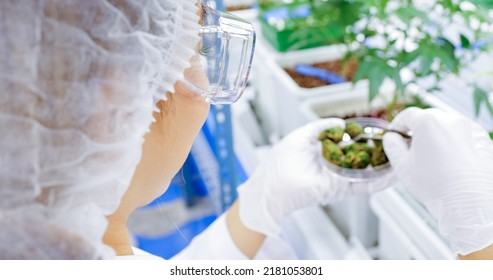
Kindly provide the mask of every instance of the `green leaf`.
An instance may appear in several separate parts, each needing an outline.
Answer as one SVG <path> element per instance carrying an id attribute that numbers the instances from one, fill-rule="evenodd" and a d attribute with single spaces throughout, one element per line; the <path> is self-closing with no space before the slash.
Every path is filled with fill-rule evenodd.
<path id="1" fill-rule="evenodd" d="M 419 48 L 411 52 L 406 52 L 403 56 L 402 61 L 403 65 L 401 66 L 406 66 L 413 62 L 414 61 L 420 56 L 421 50 Z"/>
<path id="2" fill-rule="evenodd" d="M 489 9 L 493 8 L 493 0 L 469 0 L 473 3 L 477 5 L 484 6 L 482 7 L 491 8 Z"/>
<path id="3" fill-rule="evenodd" d="M 384 71 L 379 71 L 379 69 L 374 69 L 374 71 L 371 71 L 368 78 L 369 82 L 369 100 L 372 101 L 378 94 L 381 86 L 386 76 Z"/>
<path id="4" fill-rule="evenodd" d="M 464 48 L 469 49 L 471 48 L 471 44 L 468 38 L 462 34 L 460 36 L 461 46 Z"/>
<path id="5" fill-rule="evenodd" d="M 378 3 L 378 14 L 380 18 L 384 18 L 387 15 L 386 10 L 387 5 L 389 1 L 387 0 L 383 0 Z"/>
<path id="6" fill-rule="evenodd" d="M 488 92 L 476 86 L 474 89 L 473 96 L 475 114 L 476 118 L 479 115 L 481 108 L 482 103 L 484 103 L 489 113 L 493 116 L 493 106 L 490 101 L 489 99 Z"/>
<path id="7" fill-rule="evenodd" d="M 476 118 L 479 114 L 480 110 L 480 108 L 483 98 L 483 93 L 484 91 L 477 87 L 475 87 L 473 94 L 474 107 L 474 111 Z"/>
<path id="8" fill-rule="evenodd" d="M 405 23 L 408 24 L 410 23 L 412 19 L 416 18 L 420 18 L 423 22 L 428 22 L 429 18 L 427 14 L 413 7 L 400 7 L 402 8 L 398 8 L 395 12 L 395 15 Z"/>
<path id="9" fill-rule="evenodd" d="M 493 141 L 493 131 L 490 131 L 489 133 L 490 139 L 492 139 Z"/>
<path id="10" fill-rule="evenodd" d="M 458 73 L 459 69 L 459 61 L 455 55 L 455 48 L 453 44 L 448 40 L 444 38 L 438 38 L 432 41 L 424 41 L 420 47 L 421 51 L 421 64 L 418 70 L 421 75 L 429 75 L 432 71 L 431 66 L 435 59 L 438 58 L 443 66 L 451 72 Z"/>
<path id="11" fill-rule="evenodd" d="M 430 50 L 431 51 L 423 51 L 420 58 L 421 58 L 420 63 L 418 70 L 418 73 L 424 76 L 427 75 L 432 72 L 431 70 L 431 66 L 436 56 L 436 54 Z"/>
<path id="12" fill-rule="evenodd" d="M 458 73 L 459 69 L 459 62 L 457 58 L 448 54 L 442 52 L 438 54 L 438 56 L 443 64 L 444 65 L 445 65 L 447 69 L 456 74 Z"/>
<path id="13" fill-rule="evenodd" d="M 404 89 L 404 85 L 401 78 L 400 73 L 400 68 L 396 67 L 391 67 L 389 66 L 386 70 L 385 72 L 387 76 L 391 78 L 393 82 L 394 82 L 397 89 L 402 90 Z"/>
<path id="14" fill-rule="evenodd" d="M 488 94 L 486 94 L 486 98 L 484 100 L 486 107 L 491 116 L 493 116 L 493 105 L 491 103 L 489 97 L 488 99 Z"/>
<path id="15" fill-rule="evenodd" d="M 353 79 L 353 83 L 359 82 L 358 81 L 368 77 L 368 75 L 374 66 L 374 65 L 371 61 L 363 60 L 358 67 L 357 71 L 354 76 Z"/>

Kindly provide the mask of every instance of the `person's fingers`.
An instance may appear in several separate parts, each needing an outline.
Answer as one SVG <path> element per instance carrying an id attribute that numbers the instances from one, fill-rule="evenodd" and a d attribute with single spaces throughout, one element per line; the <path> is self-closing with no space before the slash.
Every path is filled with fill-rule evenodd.
<path id="1" fill-rule="evenodd" d="M 406 157 L 409 152 L 409 148 L 407 140 L 397 133 L 391 132 L 387 132 L 383 137 L 383 144 L 384 150 L 391 164 L 394 168 L 398 169 L 400 164 Z"/>
<path id="2" fill-rule="evenodd" d="M 424 111 L 423 109 L 415 107 L 411 107 L 404 110 L 397 115 L 392 122 L 389 127 L 389 128 L 405 132 L 410 131 L 412 131 L 415 126 L 416 120 Z"/>
<path id="3" fill-rule="evenodd" d="M 318 136 L 323 130 L 334 127 L 338 127 L 345 128 L 345 121 L 341 119 L 337 118 L 329 118 L 325 119 L 320 119 L 309 123 L 299 128 L 292 132 L 288 135 L 281 141 L 281 145 L 285 145 L 288 143 L 297 143 L 298 148 L 306 150 L 307 147 L 311 147 L 314 148 L 315 144 L 319 143 Z"/>

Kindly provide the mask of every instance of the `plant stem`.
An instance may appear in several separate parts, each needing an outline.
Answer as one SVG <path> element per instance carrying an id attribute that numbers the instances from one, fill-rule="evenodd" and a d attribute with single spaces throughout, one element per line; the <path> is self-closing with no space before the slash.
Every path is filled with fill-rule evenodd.
<path id="1" fill-rule="evenodd" d="M 394 112 L 396 108 L 400 93 L 398 89 L 396 89 L 393 94 L 391 102 L 388 104 L 387 109 L 388 110 L 387 121 L 391 122 L 394 117 L 395 112 Z"/>

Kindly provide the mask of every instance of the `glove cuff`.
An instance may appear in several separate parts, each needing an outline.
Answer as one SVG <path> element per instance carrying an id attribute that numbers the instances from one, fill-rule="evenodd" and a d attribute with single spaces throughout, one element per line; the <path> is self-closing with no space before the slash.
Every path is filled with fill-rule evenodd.
<path id="1" fill-rule="evenodd" d="M 483 225 L 475 227 L 467 226 L 460 226 L 456 227 L 455 231 L 449 236 L 451 248 L 456 255 L 460 255 L 464 256 L 481 250 L 493 244 L 493 222 L 487 225 Z"/>
<path id="2" fill-rule="evenodd" d="M 431 212 L 436 216 L 439 222 L 439 227 L 440 233 L 450 241 L 450 245 L 454 253 L 462 255 L 467 255 L 485 248 L 493 243 L 493 206 L 485 205 L 486 201 L 478 201 L 472 204 L 462 205 L 459 207 L 447 207 L 441 203 L 436 203 Z"/>

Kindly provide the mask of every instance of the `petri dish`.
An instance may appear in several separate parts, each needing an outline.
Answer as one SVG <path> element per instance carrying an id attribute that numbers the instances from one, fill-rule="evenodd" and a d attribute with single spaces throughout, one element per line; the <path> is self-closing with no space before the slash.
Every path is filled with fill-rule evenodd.
<path id="1" fill-rule="evenodd" d="M 339 166 L 328 161 L 322 156 L 322 152 L 320 152 L 320 158 L 325 166 L 336 174 L 349 180 L 354 182 L 365 181 L 370 181 L 382 177 L 391 171 L 391 167 L 389 162 L 375 167 L 371 166 L 371 165 L 364 169 L 352 169 Z M 347 122 L 353 121 L 362 125 L 365 131 L 365 133 L 371 135 L 380 133 L 389 126 L 389 123 L 385 120 L 379 118 L 363 117 L 358 117 L 356 118 L 351 118 L 344 120 Z M 345 133 L 342 141 L 337 144 L 340 146 L 348 145 L 355 142 Z"/>

